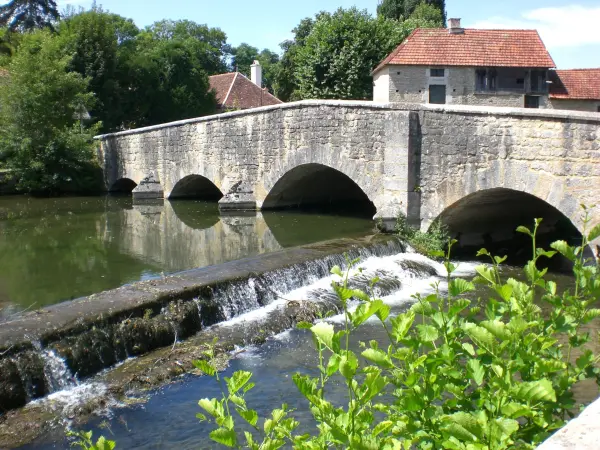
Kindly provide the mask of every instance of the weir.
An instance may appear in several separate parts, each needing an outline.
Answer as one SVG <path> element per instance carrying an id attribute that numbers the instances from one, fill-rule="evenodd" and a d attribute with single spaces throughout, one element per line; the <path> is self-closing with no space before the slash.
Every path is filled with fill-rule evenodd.
<path id="1" fill-rule="evenodd" d="M 0 374 L 0 404 L 4 410 L 17 408 L 32 400 L 62 389 L 130 357 L 142 355 L 157 348 L 168 346 L 192 336 L 198 331 L 276 302 L 281 294 L 309 285 L 326 276 L 334 265 L 343 266 L 348 259 L 399 254 L 405 250 L 404 246 L 397 238 L 381 236 L 359 239 L 344 239 L 299 247 L 200 269 L 195 269 L 158 280 L 137 283 L 76 300 L 52 306 L 40 312 L 29 313 L 3 324 L 0 330 Z"/>

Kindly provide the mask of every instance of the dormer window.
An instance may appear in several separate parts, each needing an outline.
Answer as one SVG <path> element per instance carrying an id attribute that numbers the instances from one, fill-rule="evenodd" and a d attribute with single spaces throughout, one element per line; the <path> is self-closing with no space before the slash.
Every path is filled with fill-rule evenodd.
<path id="1" fill-rule="evenodd" d="M 443 68 L 431 68 L 430 71 L 430 77 L 436 77 L 436 78 L 445 76 L 445 69 Z"/>

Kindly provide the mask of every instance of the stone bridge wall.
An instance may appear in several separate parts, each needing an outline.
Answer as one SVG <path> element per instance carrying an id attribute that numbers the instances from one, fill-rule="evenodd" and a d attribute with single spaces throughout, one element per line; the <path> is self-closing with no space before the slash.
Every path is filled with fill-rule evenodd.
<path id="1" fill-rule="evenodd" d="M 441 213 L 468 195 L 487 189 L 507 188 L 537 196 L 559 210 L 581 230 L 579 204 L 594 205 L 600 201 L 600 114 L 578 112 L 448 105 L 379 104 L 371 102 L 305 101 L 172 123 L 99 137 L 108 187 L 121 178 L 129 178 L 138 183 L 151 173 L 158 177 L 167 198 L 178 181 L 191 174 L 201 175 L 215 184 L 226 195 L 221 201 L 222 207 L 245 203 L 259 209 L 276 182 L 291 169 L 306 164 L 316 163 L 338 170 L 353 180 L 376 206 L 378 216 L 391 223 L 401 210 L 424 229 Z M 600 214 L 596 208 L 592 213 L 592 225 L 600 222 Z"/>

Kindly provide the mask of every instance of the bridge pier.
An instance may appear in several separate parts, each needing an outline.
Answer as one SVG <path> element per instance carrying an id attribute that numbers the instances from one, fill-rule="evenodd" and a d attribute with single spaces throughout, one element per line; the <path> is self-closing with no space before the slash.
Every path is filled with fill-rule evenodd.
<path id="1" fill-rule="evenodd" d="M 149 199 L 164 199 L 164 192 L 162 187 L 159 181 L 154 173 L 151 173 L 141 180 L 139 184 L 133 189 L 132 194 L 134 200 Z"/>
<path id="2" fill-rule="evenodd" d="M 249 184 L 241 181 L 239 181 L 233 185 L 225 195 L 218 202 L 220 212 L 255 211 L 258 209 L 255 195 L 253 190 Z"/>

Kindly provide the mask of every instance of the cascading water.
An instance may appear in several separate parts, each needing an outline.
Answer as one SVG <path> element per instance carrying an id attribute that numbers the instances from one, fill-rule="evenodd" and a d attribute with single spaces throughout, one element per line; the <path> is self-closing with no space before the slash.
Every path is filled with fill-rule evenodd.
<path id="1" fill-rule="evenodd" d="M 229 320 L 248 312 L 253 311 L 268 305 L 281 298 L 281 294 L 313 284 L 330 275 L 331 268 L 336 265 L 344 267 L 348 260 L 358 259 L 362 261 L 372 258 L 379 258 L 392 255 L 401 254 L 406 248 L 400 240 L 390 240 L 383 244 L 376 244 L 368 247 L 352 248 L 342 254 L 332 254 L 323 258 L 264 273 L 246 280 L 214 288 L 214 299 L 221 309 L 224 317 Z"/>
<path id="2" fill-rule="evenodd" d="M 74 386 L 78 383 L 71 373 L 64 359 L 60 357 L 52 350 L 42 350 L 42 356 L 44 363 L 44 372 L 46 383 L 49 393 L 53 393 Z"/>

